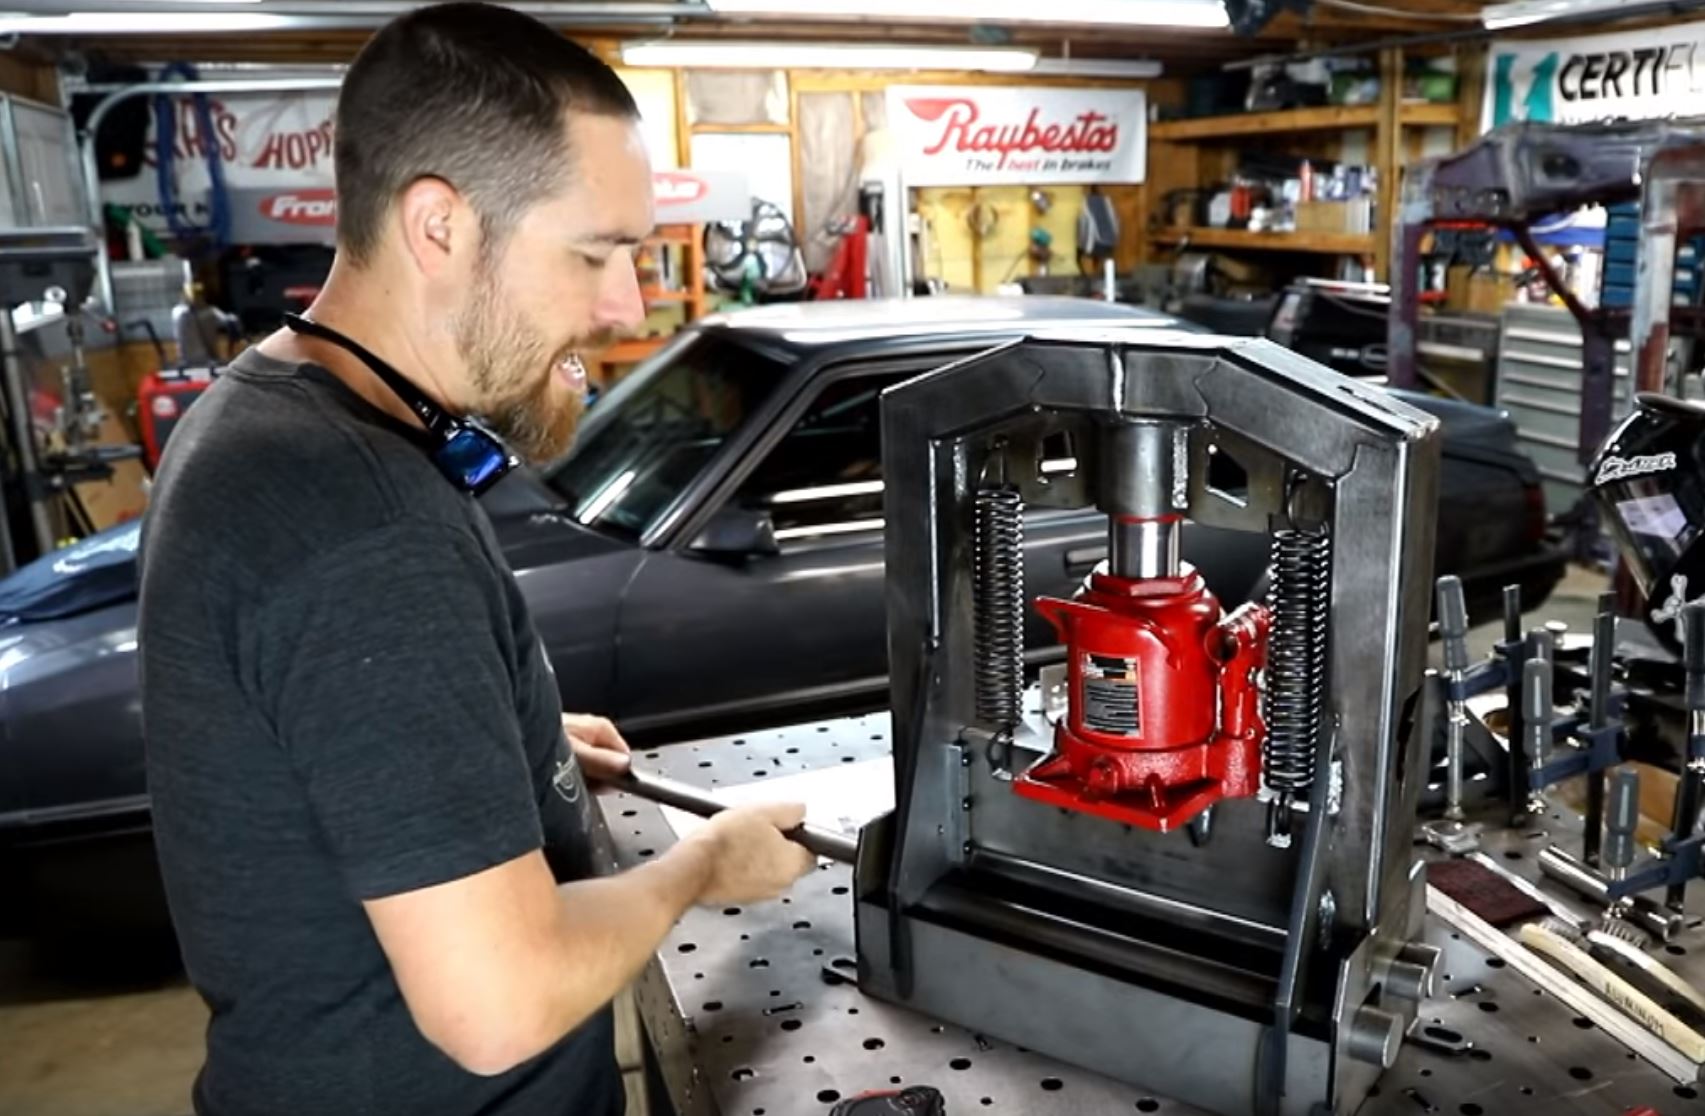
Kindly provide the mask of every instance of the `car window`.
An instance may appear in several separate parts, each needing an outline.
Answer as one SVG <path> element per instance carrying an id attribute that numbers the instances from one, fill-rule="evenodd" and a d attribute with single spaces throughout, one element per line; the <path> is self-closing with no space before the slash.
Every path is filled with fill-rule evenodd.
<path id="1" fill-rule="evenodd" d="M 788 370 L 785 364 L 755 349 L 713 335 L 695 334 L 635 371 L 590 411 L 572 454 L 546 477 L 577 522 L 635 540 L 660 519 L 680 492 L 695 479 L 725 443 L 737 434 L 770 398 Z"/>
<path id="2" fill-rule="evenodd" d="M 875 529 L 882 526 L 882 479 L 879 396 L 884 389 L 916 374 L 915 370 L 843 378 L 826 385 L 742 484 L 735 498 L 741 507 L 770 513 L 779 543 Z"/>

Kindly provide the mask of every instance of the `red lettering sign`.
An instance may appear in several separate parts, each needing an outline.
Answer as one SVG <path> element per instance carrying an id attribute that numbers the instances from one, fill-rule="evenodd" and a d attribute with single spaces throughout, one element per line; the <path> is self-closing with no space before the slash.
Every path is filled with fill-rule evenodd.
<path id="1" fill-rule="evenodd" d="M 1090 109 L 1079 113 L 1072 121 L 1043 122 L 1040 108 L 1032 108 L 1022 122 L 982 122 L 978 103 L 968 98 L 946 98 L 912 98 L 905 101 L 907 108 L 922 121 L 941 124 L 940 135 L 922 149 L 924 155 L 935 156 L 949 149 L 966 154 L 998 154 L 1000 167 L 1005 168 L 1013 155 L 1037 152 L 1075 154 L 1107 154 L 1118 149 L 1119 125 L 1106 116 Z"/>
<path id="2" fill-rule="evenodd" d="M 659 206 L 683 205 L 698 201 L 708 193 L 710 187 L 703 179 L 689 173 L 673 171 L 660 171 L 653 174 L 655 203 Z"/>
<path id="3" fill-rule="evenodd" d="M 271 220 L 294 225 L 331 227 L 336 225 L 336 203 L 335 190 L 328 188 L 316 188 L 284 193 L 267 197 L 260 204 L 261 214 Z"/>

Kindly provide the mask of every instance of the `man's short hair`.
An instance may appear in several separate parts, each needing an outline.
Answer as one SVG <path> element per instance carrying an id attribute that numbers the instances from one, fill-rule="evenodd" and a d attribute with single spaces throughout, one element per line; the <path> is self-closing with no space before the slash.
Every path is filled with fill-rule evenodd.
<path id="1" fill-rule="evenodd" d="M 415 10 L 386 25 L 363 48 L 344 78 L 336 109 L 335 152 L 338 244 L 357 264 L 371 258 L 393 201 L 413 183 L 425 177 L 440 177 L 467 198 L 479 216 L 486 250 L 497 248 L 525 210 L 559 187 L 571 172 L 575 153 L 568 149 L 564 126 L 567 111 L 633 118 L 640 116 L 631 94 L 612 69 L 592 53 L 530 17 L 510 9 L 479 3 L 452 3 Z"/>

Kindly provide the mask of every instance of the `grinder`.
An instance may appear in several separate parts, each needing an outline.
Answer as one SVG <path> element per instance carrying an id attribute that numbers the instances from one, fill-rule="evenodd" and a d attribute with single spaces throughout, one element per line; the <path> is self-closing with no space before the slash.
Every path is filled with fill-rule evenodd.
<path id="1" fill-rule="evenodd" d="M 1130 422 L 1106 427 L 1101 437 L 1102 510 L 1109 515 L 1109 560 L 1071 600 L 1042 598 L 1036 608 L 1054 625 L 1067 649 L 1069 712 L 1056 729 L 1053 754 L 1016 780 L 1015 790 L 1023 796 L 1163 832 L 1184 824 L 1221 798 L 1253 796 L 1260 788 L 1260 749 L 1265 733 L 1255 675 L 1264 666 L 1272 615 L 1264 605 L 1249 603 L 1222 620 L 1220 603 L 1195 570 L 1180 560 L 1181 515 L 1174 501 L 1188 464 L 1186 429 L 1171 422 Z"/>

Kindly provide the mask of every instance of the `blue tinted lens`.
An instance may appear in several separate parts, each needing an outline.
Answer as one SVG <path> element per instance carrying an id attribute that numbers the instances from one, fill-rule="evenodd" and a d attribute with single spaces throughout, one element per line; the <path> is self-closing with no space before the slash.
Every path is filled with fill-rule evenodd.
<path id="1" fill-rule="evenodd" d="M 455 483 L 467 491 L 477 494 L 501 476 L 506 470 L 509 458 L 503 448 L 488 436 L 475 429 L 463 428 L 457 432 L 435 452 L 434 458 L 440 469 Z"/>

